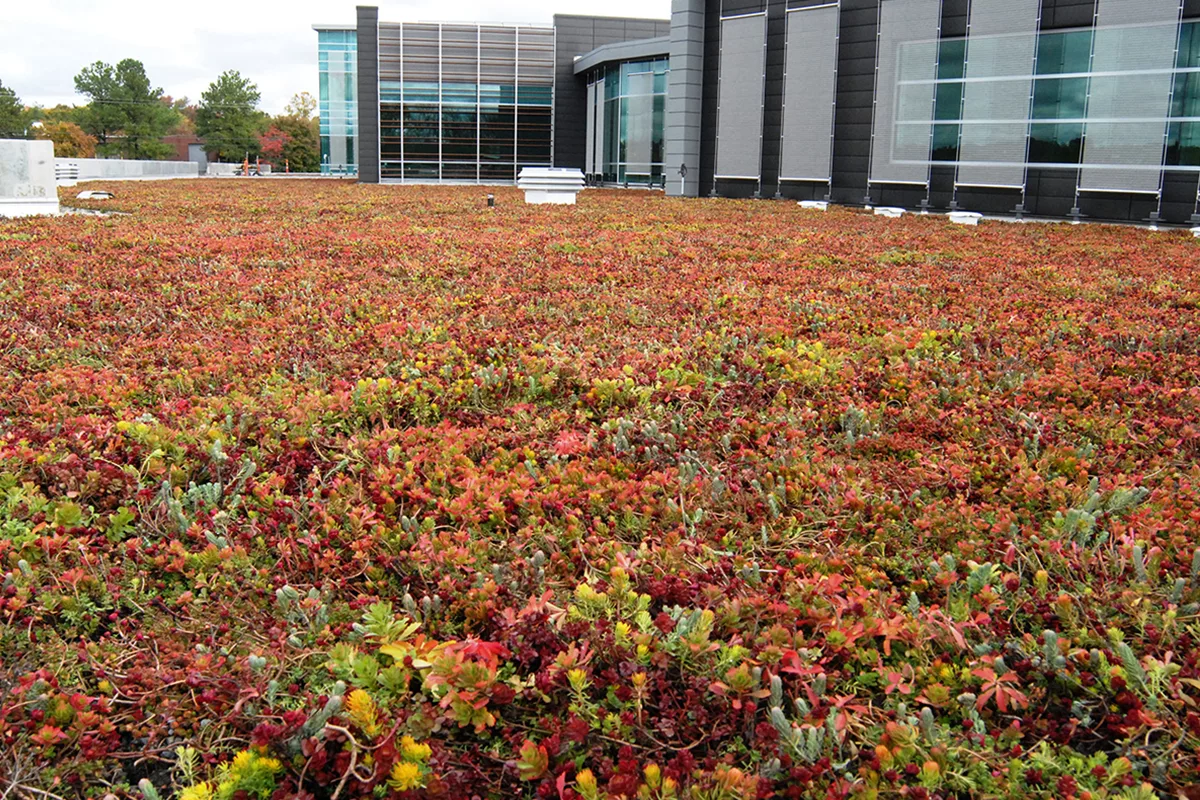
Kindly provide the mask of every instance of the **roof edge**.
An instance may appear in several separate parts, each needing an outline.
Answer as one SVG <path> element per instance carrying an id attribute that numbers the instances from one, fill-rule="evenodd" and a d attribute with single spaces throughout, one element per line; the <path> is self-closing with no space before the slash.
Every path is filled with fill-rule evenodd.
<path id="1" fill-rule="evenodd" d="M 630 40 L 602 45 L 574 59 L 573 70 L 576 75 L 583 73 L 604 63 L 614 61 L 625 61 L 660 56 L 670 56 L 670 36 Z"/>
<path id="2" fill-rule="evenodd" d="M 609 15 L 594 15 L 582 14 L 554 13 L 553 18 L 591 19 L 609 21 L 620 20 L 618 21 L 641 22 L 670 23 L 670 18 L 648 17 L 633 17 Z"/>

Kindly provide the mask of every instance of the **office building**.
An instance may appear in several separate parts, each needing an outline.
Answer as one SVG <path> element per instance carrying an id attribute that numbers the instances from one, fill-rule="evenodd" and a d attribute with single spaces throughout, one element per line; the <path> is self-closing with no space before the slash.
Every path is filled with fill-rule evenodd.
<path id="1" fill-rule="evenodd" d="M 1200 170 L 1200 0 L 673 0 L 670 20 L 634 20 L 558 15 L 548 27 L 380 22 L 372 7 L 360 7 L 352 38 L 357 59 L 355 93 L 322 81 L 322 147 L 329 107 L 330 150 L 353 139 L 359 180 L 510 182 L 522 166 L 577 167 L 596 185 L 664 187 L 669 195 L 820 199 L 841 203 L 1121 220 L 1189 221 L 1195 213 Z M 335 28 L 318 25 L 322 42 Z M 337 61 L 343 73 L 354 57 Z"/>

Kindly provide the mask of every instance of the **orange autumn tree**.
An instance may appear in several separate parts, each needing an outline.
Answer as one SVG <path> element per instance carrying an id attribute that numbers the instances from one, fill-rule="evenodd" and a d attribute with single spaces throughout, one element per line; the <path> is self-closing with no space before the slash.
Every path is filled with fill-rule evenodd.
<path id="1" fill-rule="evenodd" d="M 45 123 L 35 129 L 35 138 L 43 140 L 51 140 L 54 144 L 55 156 L 61 158 L 90 158 L 95 157 L 97 140 L 75 123 L 63 121 Z"/>

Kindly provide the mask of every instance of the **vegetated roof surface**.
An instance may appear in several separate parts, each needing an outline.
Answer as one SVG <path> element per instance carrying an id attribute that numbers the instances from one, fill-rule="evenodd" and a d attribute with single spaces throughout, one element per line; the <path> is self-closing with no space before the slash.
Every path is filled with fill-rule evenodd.
<path id="1" fill-rule="evenodd" d="M 136 796 L 206 800 L 357 797 L 719 798 L 883 796 L 1172 797 L 1197 782 L 1200 477 L 1200 248 L 1187 234 L 1114 227 L 990 224 L 964 229 L 933 216 L 886 220 L 847 210 L 811 213 L 791 203 L 666 199 L 656 194 L 585 191 L 576 207 L 525 206 L 517 190 L 224 180 L 110 184 L 119 215 L 0 222 L 0 782 L 19 797 Z"/>

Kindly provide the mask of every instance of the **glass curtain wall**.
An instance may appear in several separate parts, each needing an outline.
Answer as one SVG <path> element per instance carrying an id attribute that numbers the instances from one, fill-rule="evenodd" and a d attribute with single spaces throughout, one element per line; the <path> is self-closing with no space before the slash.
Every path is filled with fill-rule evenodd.
<path id="1" fill-rule="evenodd" d="M 1029 129 L 1028 163 L 1038 165 L 1076 168 L 1081 163 L 1092 66 L 1093 29 L 1041 32 L 1038 41 Z M 1180 31 L 1180 43 L 1174 74 L 1167 133 L 1166 166 L 1200 167 L 1200 22 L 1185 22 Z M 932 160 L 942 162 L 957 161 L 963 90 L 965 48 L 963 39 L 947 39 L 940 42 Z"/>
<path id="2" fill-rule="evenodd" d="M 504 183 L 514 182 L 521 167 L 552 165 L 552 108 L 554 85 L 554 29 L 498 25 L 416 23 L 381 24 L 379 31 L 380 61 L 381 176 L 386 179 L 416 181 Z"/>
<path id="3" fill-rule="evenodd" d="M 1172 97 L 1172 104 L 1168 129 L 1166 164 L 1170 166 L 1200 166 L 1200 23 L 1184 23 L 1181 29 Z"/>
<path id="4" fill-rule="evenodd" d="M 668 59 L 660 58 L 603 65 L 590 75 L 588 97 L 592 104 L 588 109 L 588 151 L 594 155 L 587 166 L 588 178 L 595 182 L 644 185 L 661 185 L 664 177 L 664 134 Z"/>
<path id="5" fill-rule="evenodd" d="M 357 34 L 355 30 L 319 30 L 318 35 L 319 86 L 319 129 L 321 153 L 321 172 L 329 174 L 357 174 L 356 136 L 357 128 L 356 73 Z"/>

